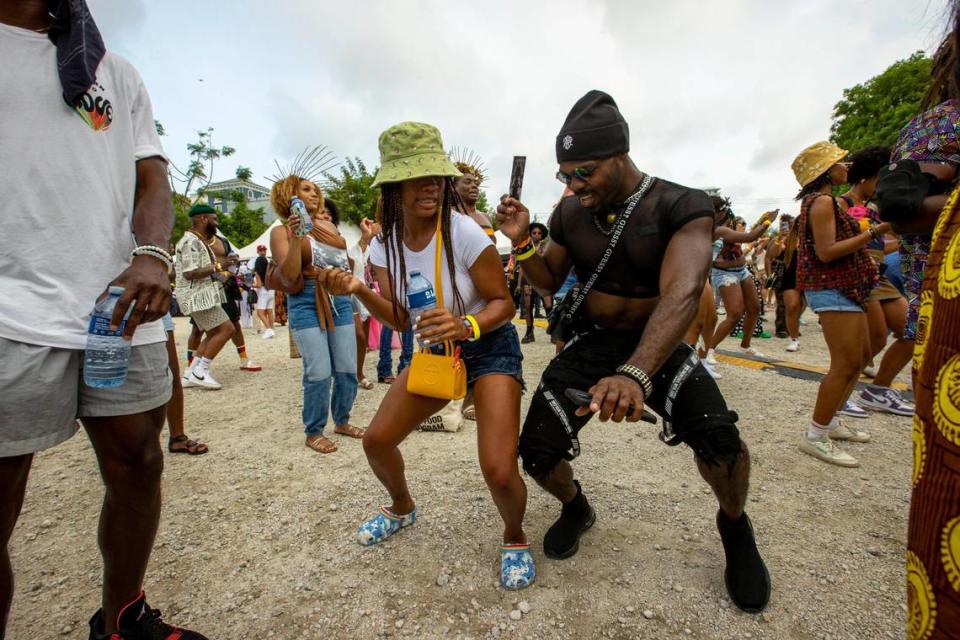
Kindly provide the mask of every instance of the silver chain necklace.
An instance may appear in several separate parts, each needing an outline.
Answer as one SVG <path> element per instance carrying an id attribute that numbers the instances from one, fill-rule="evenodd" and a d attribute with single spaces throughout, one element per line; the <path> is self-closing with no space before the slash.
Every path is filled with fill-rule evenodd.
<path id="1" fill-rule="evenodd" d="M 626 209 L 632 210 L 636 205 L 647 193 L 655 180 L 652 176 L 648 175 L 643 178 L 638 189 L 625 200 Z M 616 222 L 623 213 L 622 211 L 611 221 L 612 225 L 609 230 L 605 230 L 601 225 L 597 216 L 591 216 L 594 225 L 599 232 L 608 238 L 616 227 Z"/>

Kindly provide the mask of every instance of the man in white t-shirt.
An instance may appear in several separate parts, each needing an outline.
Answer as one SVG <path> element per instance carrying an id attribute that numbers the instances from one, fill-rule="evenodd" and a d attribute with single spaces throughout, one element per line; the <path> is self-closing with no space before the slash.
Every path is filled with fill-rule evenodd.
<path id="1" fill-rule="evenodd" d="M 71 438 L 81 421 L 96 453 L 106 491 L 97 536 L 104 560 L 102 608 L 90 620 L 90 639 L 171 638 L 198 640 L 204 636 L 167 625 L 147 604 L 141 589 L 160 515 L 163 456 L 158 442 L 172 385 L 161 319 L 170 306 L 168 248 L 173 216 L 164 155 L 156 131 L 149 98 L 140 78 L 129 62 L 107 52 L 83 0 L 64 0 L 50 16 L 47 2 L 0 1 L 0 69 L 0 112 L 6 126 L 0 127 L 0 218 L 5 222 L 0 247 L 4 268 L 0 270 L 0 455 L 0 637 L 4 636 L 14 586 L 8 544 L 20 511 L 33 454 Z M 110 284 L 125 287 L 112 320 L 117 327 L 128 310 L 125 333 L 132 341 L 127 381 L 117 388 L 91 388 L 84 384 L 81 371 L 89 313 Z M 51 637 L 53 629 L 20 627 L 18 637 Z"/>

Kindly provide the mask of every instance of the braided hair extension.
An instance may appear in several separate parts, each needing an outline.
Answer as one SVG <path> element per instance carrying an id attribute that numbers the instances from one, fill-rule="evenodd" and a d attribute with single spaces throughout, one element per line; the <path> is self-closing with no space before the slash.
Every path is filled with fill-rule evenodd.
<path id="1" fill-rule="evenodd" d="M 406 267 L 403 249 L 404 221 L 402 201 L 402 183 L 386 183 L 381 186 L 382 209 L 381 232 L 379 238 L 384 247 L 388 282 L 399 284 L 399 290 L 393 290 L 392 305 L 395 326 L 399 326 L 399 309 L 406 290 Z M 456 273 L 451 234 L 451 212 L 454 205 L 462 209 L 462 204 L 454 186 L 453 178 L 445 177 L 443 181 L 443 193 L 438 211 L 441 218 L 441 230 L 448 267 L 449 276 L 455 299 L 454 313 L 463 313 L 465 306 L 456 283 Z M 395 278 L 394 274 L 400 274 L 400 279 Z"/>

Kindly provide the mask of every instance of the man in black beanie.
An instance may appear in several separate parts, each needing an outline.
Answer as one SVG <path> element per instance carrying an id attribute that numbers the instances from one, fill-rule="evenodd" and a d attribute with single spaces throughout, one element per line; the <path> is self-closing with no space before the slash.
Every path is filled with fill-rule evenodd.
<path id="1" fill-rule="evenodd" d="M 725 582 L 732 601 L 746 612 L 760 612 L 766 607 L 771 589 L 770 577 L 755 544 L 751 522 L 744 512 L 751 459 L 736 427 L 737 415 L 727 407 L 718 387 L 700 363 L 696 351 L 681 341 L 697 311 L 699 298 L 710 267 L 713 209 L 707 194 L 643 174 L 629 158 L 629 128 L 610 95 L 591 90 L 573 106 L 556 140 L 557 177 L 574 192 L 557 206 L 550 220 L 551 242 L 542 256 L 531 247 L 529 209 L 506 195 L 496 211 L 500 230 L 511 239 L 524 277 L 544 295 L 554 294 L 574 267 L 579 282 L 557 310 L 566 347 L 549 365 L 533 398 L 520 437 L 519 450 L 525 470 L 562 503 L 561 515 L 544 536 L 544 554 L 565 559 L 578 551 L 580 535 L 594 524 L 596 516 L 574 476 L 570 462 L 581 452 L 577 434 L 595 412 L 602 421 L 640 421 L 645 403 L 663 418 L 662 440 L 670 445 L 686 444 L 693 450 L 698 470 L 716 494 L 720 507 L 716 518 L 726 556 Z M 588 391 L 589 399 L 579 400 L 567 390 Z"/>

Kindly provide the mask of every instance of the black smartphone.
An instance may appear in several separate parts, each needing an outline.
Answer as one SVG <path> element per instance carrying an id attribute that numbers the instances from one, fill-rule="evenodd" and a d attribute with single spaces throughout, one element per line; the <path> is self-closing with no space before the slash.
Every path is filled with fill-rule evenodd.
<path id="1" fill-rule="evenodd" d="M 526 156 L 514 156 L 511 174 L 509 190 L 509 196 L 517 200 L 521 199 L 522 184 L 523 184 Z"/>
<path id="2" fill-rule="evenodd" d="M 565 390 L 565 396 L 578 407 L 583 407 L 588 405 L 593 397 L 585 391 L 569 388 Z M 657 420 L 656 416 L 644 409 L 641 420 L 648 423 L 656 424 Z M 633 407 L 631 406 L 628 413 L 632 413 Z"/>

